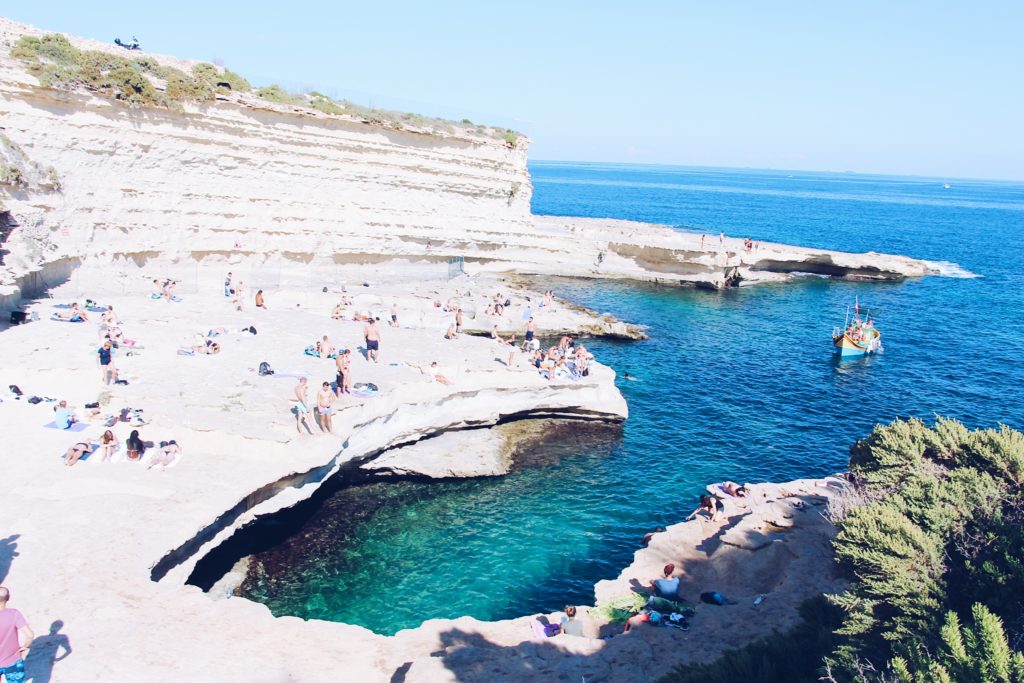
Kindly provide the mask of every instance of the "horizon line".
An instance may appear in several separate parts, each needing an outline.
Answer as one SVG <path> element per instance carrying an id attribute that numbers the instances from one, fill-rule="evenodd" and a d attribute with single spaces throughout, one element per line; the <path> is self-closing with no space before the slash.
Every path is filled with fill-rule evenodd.
<path id="1" fill-rule="evenodd" d="M 949 176 L 914 174 L 902 174 L 881 172 L 846 170 L 823 170 L 743 166 L 725 166 L 658 162 L 624 161 L 575 160 L 563 159 L 540 159 L 528 158 L 527 163 L 569 164 L 582 165 L 657 166 L 661 167 L 734 171 L 762 171 L 767 172 L 836 175 L 847 176 L 851 175 L 893 178 L 910 178 L 923 180 L 985 182 L 1024 185 L 1024 178 L 996 178 L 976 176 Z"/>

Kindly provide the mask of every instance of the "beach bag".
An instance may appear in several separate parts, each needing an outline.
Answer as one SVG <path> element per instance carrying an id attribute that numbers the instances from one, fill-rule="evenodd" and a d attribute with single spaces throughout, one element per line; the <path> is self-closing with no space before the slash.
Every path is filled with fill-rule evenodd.
<path id="1" fill-rule="evenodd" d="M 16 385 L 9 385 L 9 391 L 15 395 L 18 396 L 22 396 L 23 394 L 22 390 Z"/>
<path id="2" fill-rule="evenodd" d="M 701 593 L 700 597 L 701 601 L 710 604 L 721 606 L 726 604 L 726 599 L 720 592 L 707 592 Z"/>
<path id="3" fill-rule="evenodd" d="M 22 324 L 26 322 L 27 315 L 25 311 L 12 311 L 10 314 L 10 324 Z"/>
<path id="4" fill-rule="evenodd" d="M 259 364 L 258 373 L 261 376 L 266 376 L 273 375 L 274 373 L 269 364 L 265 361 Z"/>

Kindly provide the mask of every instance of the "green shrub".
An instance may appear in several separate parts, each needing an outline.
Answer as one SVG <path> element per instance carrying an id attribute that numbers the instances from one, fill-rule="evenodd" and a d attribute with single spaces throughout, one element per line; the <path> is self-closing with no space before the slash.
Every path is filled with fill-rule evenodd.
<path id="1" fill-rule="evenodd" d="M 68 66 L 77 64 L 81 55 L 81 51 L 70 43 L 62 34 L 46 34 L 32 43 L 33 50 L 41 57 L 55 63 Z"/>
<path id="2" fill-rule="evenodd" d="M 288 92 L 275 83 L 269 86 L 260 88 L 255 91 L 255 94 L 262 99 L 272 102 L 283 104 L 300 105 L 304 103 L 303 99 Z"/>
<path id="3" fill-rule="evenodd" d="M 216 88 L 213 83 L 192 77 L 178 69 L 167 67 L 163 71 L 166 82 L 166 95 L 168 99 L 177 102 L 201 102 L 215 100 Z"/>
<path id="4" fill-rule="evenodd" d="M 250 92 L 252 88 L 249 82 L 243 77 L 236 73 L 226 69 L 220 74 L 220 81 L 223 82 L 228 83 L 232 91 L 239 92 Z"/>
<path id="5" fill-rule="evenodd" d="M 14 164 L 0 162 L 0 184 L 16 187 L 28 185 L 21 167 Z"/>
<path id="6" fill-rule="evenodd" d="M 509 130 L 504 132 L 501 137 L 510 148 L 514 148 L 518 144 L 519 136 L 514 132 Z"/>
<path id="7" fill-rule="evenodd" d="M 317 93 L 311 93 L 311 95 L 320 95 L 315 97 L 309 102 L 312 108 L 327 114 L 336 115 L 346 114 L 346 110 L 331 99 Z"/>
<path id="8" fill-rule="evenodd" d="M 932 653 L 913 662 L 897 656 L 891 663 L 895 679 L 899 683 L 1024 683 L 1024 655 L 1013 651 L 1008 643 L 1001 620 L 981 604 L 974 604 L 971 610 L 973 625 L 967 628 L 962 627 L 956 612 L 948 612 L 940 633 L 939 646 Z"/>

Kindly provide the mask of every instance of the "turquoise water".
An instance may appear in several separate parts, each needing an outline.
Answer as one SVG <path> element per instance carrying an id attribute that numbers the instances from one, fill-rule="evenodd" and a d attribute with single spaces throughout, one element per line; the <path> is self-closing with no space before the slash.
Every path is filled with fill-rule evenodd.
<path id="1" fill-rule="evenodd" d="M 876 424 L 901 416 L 951 415 L 973 426 L 1024 425 L 1024 294 L 1024 184 L 997 183 L 932 179 L 614 165 L 533 163 L 535 213 L 625 218 L 673 225 L 688 229 L 845 250 L 898 252 L 940 262 L 959 277 L 936 277 L 897 283 L 850 283 L 808 278 L 793 284 L 714 292 L 563 280 L 551 281 L 558 294 L 650 327 L 651 340 L 639 343 L 588 342 L 601 360 L 620 370 L 619 383 L 633 415 L 621 430 L 598 430 L 553 446 L 544 455 L 554 464 L 526 469 L 500 479 L 430 483 L 373 484 L 336 492 L 290 538 L 257 556 L 246 594 L 269 605 L 274 613 L 351 622 L 388 634 L 435 617 L 505 618 L 592 600 L 592 583 L 618 574 L 649 529 L 675 522 L 691 510 L 704 484 L 725 478 L 754 481 L 822 475 L 844 468 L 849 445 Z M 829 334 L 855 296 L 877 310 L 885 353 L 867 360 L 838 363 L 830 355 Z"/>

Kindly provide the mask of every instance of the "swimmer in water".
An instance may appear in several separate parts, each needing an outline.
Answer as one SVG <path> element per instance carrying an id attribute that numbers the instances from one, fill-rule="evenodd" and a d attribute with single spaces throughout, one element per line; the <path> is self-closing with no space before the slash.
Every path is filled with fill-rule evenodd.
<path id="1" fill-rule="evenodd" d="M 623 378 L 632 381 L 639 381 L 633 376 L 632 376 L 627 372 L 623 372 Z"/>

